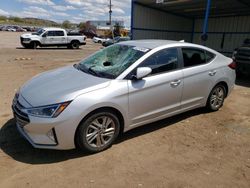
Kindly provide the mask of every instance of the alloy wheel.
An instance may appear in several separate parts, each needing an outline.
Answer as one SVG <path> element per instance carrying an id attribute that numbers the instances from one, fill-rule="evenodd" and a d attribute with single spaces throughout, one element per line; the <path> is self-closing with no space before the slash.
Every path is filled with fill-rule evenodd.
<path id="1" fill-rule="evenodd" d="M 210 100 L 210 104 L 213 109 L 219 109 L 222 105 L 224 100 L 225 94 L 224 88 L 220 86 L 219 86 L 215 88 L 212 92 Z"/>
<path id="2" fill-rule="evenodd" d="M 115 123 L 113 119 L 107 116 L 100 116 L 102 117 L 98 117 L 88 125 L 85 136 L 88 144 L 92 147 L 95 148 L 99 148 L 104 146 L 110 143 L 110 142 L 113 138 L 115 134 L 116 128 Z"/>

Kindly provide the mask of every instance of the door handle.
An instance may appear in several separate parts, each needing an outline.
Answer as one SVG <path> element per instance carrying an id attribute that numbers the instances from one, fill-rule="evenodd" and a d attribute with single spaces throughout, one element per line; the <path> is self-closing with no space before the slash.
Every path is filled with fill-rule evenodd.
<path id="1" fill-rule="evenodd" d="M 209 73 L 210 76 L 213 76 L 218 72 L 215 70 L 211 71 Z"/>
<path id="2" fill-rule="evenodd" d="M 177 87 L 181 82 L 181 80 L 176 80 L 172 82 L 169 84 L 173 87 Z"/>

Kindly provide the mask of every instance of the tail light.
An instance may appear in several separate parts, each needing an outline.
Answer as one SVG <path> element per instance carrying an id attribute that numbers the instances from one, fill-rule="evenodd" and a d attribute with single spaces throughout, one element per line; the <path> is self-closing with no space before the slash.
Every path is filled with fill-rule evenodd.
<path id="1" fill-rule="evenodd" d="M 236 69 L 236 62 L 234 61 L 227 66 L 234 70 Z"/>

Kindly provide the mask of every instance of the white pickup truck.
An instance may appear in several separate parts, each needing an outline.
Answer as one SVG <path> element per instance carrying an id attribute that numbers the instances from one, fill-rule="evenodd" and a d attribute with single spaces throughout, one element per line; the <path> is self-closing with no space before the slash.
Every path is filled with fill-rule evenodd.
<path id="1" fill-rule="evenodd" d="M 24 34 L 20 36 L 21 43 L 24 48 L 28 48 L 35 49 L 39 46 L 42 47 L 57 46 L 57 47 L 61 46 L 65 46 L 68 48 L 74 49 L 78 49 L 80 45 L 85 45 L 86 43 L 86 36 L 83 35 L 79 33 L 67 33 L 64 29 L 58 28 L 43 28 L 34 33 Z"/>

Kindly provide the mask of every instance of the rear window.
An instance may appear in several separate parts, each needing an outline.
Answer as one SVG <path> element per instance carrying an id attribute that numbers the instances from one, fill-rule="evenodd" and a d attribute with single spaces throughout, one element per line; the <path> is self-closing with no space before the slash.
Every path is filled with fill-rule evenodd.
<path id="1" fill-rule="evenodd" d="M 187 67 L 196 66 L 208 63 L 214 59 L 216 55 L 208 51 L 200 49 L 194 48 L 182 48 L 182 52 L 183 56 L 184 67 Z"/>
<path id="2" fill-rule="evenodd" d="M 64 32 L 62 31 L 55 31 L 54 34 L 56 36 L 64 36 Z"/>
<path id="3" fill-rule="evenodd" d="M 212 53 L 208 51 L 205 51 L 206 55 L 206 61 L 207 63 L 211 61 L 215 58 L 215 54 Z"/>

